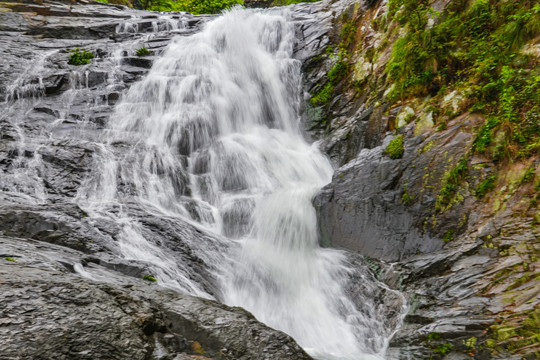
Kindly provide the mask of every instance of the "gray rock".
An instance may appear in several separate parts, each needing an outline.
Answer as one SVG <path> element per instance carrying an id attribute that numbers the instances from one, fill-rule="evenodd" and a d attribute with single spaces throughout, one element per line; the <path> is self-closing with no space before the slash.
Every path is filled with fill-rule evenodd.
<path id="1" fill-rule="evenodd" d="M 194 359 L 196 355 L 204 354 L 205 358 L 220 359 L 311 359 L 288 335 L 262 325 L 248 312 L 239 308 L 232 308 L 214 301 L 182 295 L 155 285 L 146 285 L 144 280 L 129 280 L 105 268 L 100 269 L 106 281 L 95 282 L 70 273 L 68 265 L 81 261 L 81 253 L 51 245 L 0 237 L 0 314 L 0 341 L 3 359 L 168 359 L 179 358 Z M 17 260 L 10 262 L 5 260 L 3 256 L 13 256 Z M 93 264 L 93 274 L 102 266 Z"/>

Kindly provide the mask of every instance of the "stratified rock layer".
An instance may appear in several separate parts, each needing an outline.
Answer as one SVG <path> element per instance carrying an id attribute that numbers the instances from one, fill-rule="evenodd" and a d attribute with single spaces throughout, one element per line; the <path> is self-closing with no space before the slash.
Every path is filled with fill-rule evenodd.
<path id="1" fill-rule="evenodd" d="M 102 272 L 98 282 L 77 276 L 72 264 L 84 262 L 82 253 L 62 247 L 29 240 L 0 238 L 0 342 L 2 346 L 2 359 L 169 359 L 311 359 L 288 335 L 261 324 L 248 312 L 240 308 L 234 308 L 209 300 L 179 294 L 155 285 L 145 285 L 143 280 L 131 279 L 94 263 L 91 267 Z"/>

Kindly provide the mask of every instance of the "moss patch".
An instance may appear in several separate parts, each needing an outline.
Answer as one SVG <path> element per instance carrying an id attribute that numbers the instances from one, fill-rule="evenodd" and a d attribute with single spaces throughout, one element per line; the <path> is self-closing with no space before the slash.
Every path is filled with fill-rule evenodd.
<path id="1" fill-rule="evenodd" d="M 403 135 L 399 135 L 390 142 L 385 151 L 386 154 L 392 159 L 399 159 L 403 157 L 404 151 L 404 144 Z"/>

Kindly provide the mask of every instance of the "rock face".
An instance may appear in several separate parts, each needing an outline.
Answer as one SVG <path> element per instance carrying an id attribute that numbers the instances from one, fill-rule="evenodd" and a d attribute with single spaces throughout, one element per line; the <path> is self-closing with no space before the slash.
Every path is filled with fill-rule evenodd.
<path id="1" fill-rule="evenodd" d="M 456 90 L 436 102 L 433 95 L 390 102 L 388 95 L 393 88 L 385 70 L 395 41 L 407 31 L 394 21 L 378 27 L 388 16 L 386 2 L 365 2 L 348 8 L 327 33 L 328 42 L 316 50 L 316 56 L 304 60 L 306 98 L 313 96 L 330 84 L 333 91 L 331 99 L 321 105 L 308 104 L 304 113 L 305 126 L 333 162 L 336 170 L 331 183 L 324 187 L 314 200 L 318 215 L 321 245 L 351 250 L 367 256 L 381 267 L 378 273 L 381 280 L 405 293 L 409 301 L 409 309 L 403 325 L 391 342 L 388 357 L 399 359 L 504 359 L 537 358 L 539 353 L 537 334 L 539 308 L 538 261 L 540 232 L 534 216 L 533 184 L 521 181 L 529 167 L 538 174 L 538 158 L 507 165 L 497 178 L 505 186 L 493 184 L 492 194 L 484 196 L 479 190 L 498 165 L 488 158 L 470 151 L 479 127 L 486 121 L 481 115 L 469 113 L 463 96 Z M 404 136 L 403 157 L 392 159 L 386 152 L 387 147 L 396 136 Z M 337 81 L 334 72 L 339 61 L 348 69 Z M 439 11 L 448 3 L 435 3 Z M 437 111 L 441 114 L 435 123 L 433 114 Z"/>
<path id="2" fill-rule="evenodd" d="M 387 261 L 395 262 L 419 253 L 429 253 L 441 249 L 444 243 L 441 239 L 448 230 L 448 226 L 431 227 L 426 224 L 435 213 L 437 184 L 447 170 L 452 167 L 464 154 L 473 137 L 469 131 L 472 118 L 466 117 L 455 121 L 446 132 L 414 136 L 405 141 L 403 158 L 394 160 L 385 154 L 384 150 L 394 136 L 388 136 L 380 147 L 361 150 L 357 157 L 336 171 L 332 183 L 323 189 L 314 203 L 318 209 L 322 244 L 356 250 L 365 255 Z M 462 208 L 454 214 L 448 214 L 445 219 L 445 223 L 453 223 L 468 212 L 466 208 Z"/>
<path id="3" fill-rule="evenodd" d="M 84 262 L 82 252 L 34 241 L 2 237 L 1 241 L 0 284 L 0 338 L 3 359 L 192 359 L 311 359 L 288 335 L 267 327 L 259 322 L 248 312 L 240 308 L 232 308 L 210 300 L 181 295 L 174 291 L 164 289 L 156 285 L 145 285 L 143 280 L 130 279 L 105 267 L 94 263 L 92 268 L 100 270 L 103 278 L 99 282 L 77 276 L 77 265 L 71 264 Z M 6 255 L 14 261 L 3 260 Z"/>

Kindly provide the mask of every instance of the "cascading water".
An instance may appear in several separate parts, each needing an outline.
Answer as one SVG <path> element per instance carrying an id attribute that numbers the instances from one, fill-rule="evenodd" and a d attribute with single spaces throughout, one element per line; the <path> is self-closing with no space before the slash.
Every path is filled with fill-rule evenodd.
<path id="1" fill-rule="evenodd" d="M 147 264 L 161 285 L 194 295 L 218 299 L 228 304 L 245 307 L 260 320 L 291 335 L 314 357 L 322 359 L 382 359 L 395 326 L 388 326 L 373 300 L 364 299 L 361 308 L 348 298 L 347 287 L 352 274 L 361 270 L 349 267 L 344 253 L 318 247 L 316 216 L 311 201 L 318 190 L 331 180 L 332 170 L 330 163 L 315 145 L 308 144 L 302 137 L 298 115 L 302 100 L 300 62 L 292 58 L 295 32 L 287 10 L 257 11 L 235 9 L 208 23 L 200 33 L 175 38 L 142 81 L 133 85 L 120 101 L 109 123 L 106 142 L 96 145 L 96 177 L 90 178 L 80 191 L 76 200 L 97 224 L 103 219 L 113 220 L 120 228 L 115 249 L 122 258 Z M 142 210 L 144 214 L 190 224 L 215 236 L 197 244 L 198 239 L 184 238 L 208 267 L 219 289 L 212 292 L 200 285 L 190 269 L 169 254 L 163 244 L 151 238 L 138 217 L 131 214 Z M 78 266 L 79 274 L 96 279 L 95 275 Z"/>

